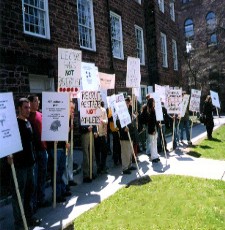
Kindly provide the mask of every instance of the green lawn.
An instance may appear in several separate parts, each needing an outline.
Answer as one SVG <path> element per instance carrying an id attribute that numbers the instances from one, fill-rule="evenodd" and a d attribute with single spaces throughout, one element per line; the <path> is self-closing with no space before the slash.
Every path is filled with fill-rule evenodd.
<path id="1" fill-rule="evenodd" d="M 219 160 L 225 160 L 225 125 L 224 125 L 217 129 L 218 130 L 213 131 L 213 139 L 211 140 L 206 139 L 202 140 L 198 143 L 192 147 L 191 147 L 189 152 L 188 153 L 189 155 L 197 157 L 201 157 L 214 159 Z"/>
<path id="2" fill-rule="evenodd" d="M 203 179 L 191 177 L 170 175 L 151 176 L 152 182 L 138 186 L 132 185 L 128 188 L 123 188 L 94 208 L 78 217 L 74 223 L 74 229 L 79 230 L 105 230 L 109 229 L 116 230 L 189 230 L 224 230 L 225 222 L 225 181 Z"/>

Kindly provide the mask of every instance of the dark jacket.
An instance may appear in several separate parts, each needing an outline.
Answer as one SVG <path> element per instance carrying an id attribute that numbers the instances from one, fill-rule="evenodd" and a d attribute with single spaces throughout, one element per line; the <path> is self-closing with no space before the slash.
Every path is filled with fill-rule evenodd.
<path id="1" fill-rule="evenodd" d="M 153 110 L 149 113 L 148 118 L 148 133 L 151 134 L 152 134 L 157 131 L 157 129 L 159 126 L 159 124 L 157 120 L 156 121 L 156 117 L 155 110 Z"/>

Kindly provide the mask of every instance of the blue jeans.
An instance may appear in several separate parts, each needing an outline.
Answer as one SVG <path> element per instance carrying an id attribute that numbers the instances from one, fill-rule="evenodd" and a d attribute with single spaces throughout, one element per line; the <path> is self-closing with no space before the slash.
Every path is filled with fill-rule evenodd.
<path id="1" fill-rule="evenodd" d="M 37 207 L 37 205 L 43 203 L 45 200 L 45 193 L 46 181 L 47 171 L 48 155 L 46 150 L 41 150 L 43 151 L 37 151 L 36 154 L 36 162 L 34 166 L 34 183 L 35 189 L 34 193 L 33 202 L 34 207 Z"/>
<path id="2" fill-rule="evenodd" d="M 177 124 L 175 124 L 174 133 L 173 145 L 173 149 L 174 149 L 178 146 L 179 142 L 179 137 Z"/>
<path id="3" fill-rule="evenodd" d="M 23 205 L 26 218 L 28 220 L 32 217 L 33 213 L 32 204 L 31 206 L 32 201 L 32 197 L 34 189 L 34 166 L 29 166 L 31 167 L 15 168 L 18 185 L 18 187 Z M 15 186 L 13 186 L 12 195 L 12 202 L 13 212 L 15 224 L 15 229 L 20 228 L 18 227 L 23 227 L 23 223 L 20 209 L 16 192 Z"/>
<path id="4" fill-rule="evenodd" d="M 190 141 L 190 133 L 189 128 L 190 130 L 190 126 L 189 122 L 190 124 L 189 120 L 181 120 L 180 125 L 180 139 L 182 142 L 183 138 L 183 133 L 184 129 L 185 129 L 187 141 Z"/>

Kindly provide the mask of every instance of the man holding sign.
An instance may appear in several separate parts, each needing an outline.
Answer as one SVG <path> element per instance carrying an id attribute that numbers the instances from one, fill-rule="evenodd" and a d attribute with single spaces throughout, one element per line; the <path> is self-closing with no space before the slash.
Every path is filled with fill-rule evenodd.
<path id="1" fill-rule="evenodd" d="M 8 162 L 10 165 L 14 163 L 16 171 L 18 186 L 23 203 L 24 207 L 25 215 L 29 226 L 37 226 L 40 224 L 40 220 L 36 219 L 32 217 L 33 211 L 31 205 L 31 200 L 33 192 L 34 186 L 34 165 L 33 142 L 33 131 L 30 123 L 27 119 L 30 113 L 30 105 L 29 100 L 25 98 L 21 98 L 18 103 L 19 114 L 17 119 L 22 143 L 23 150 L 14 154 L 12 156 L 8 156 Z M 20 210 L 16 192 L 16 188 L 14 188 L 12 192 L 12 199 L 13 213 L 15 221 L 15 229 L 24 229 L 23 224 L 22 218 Z"/>

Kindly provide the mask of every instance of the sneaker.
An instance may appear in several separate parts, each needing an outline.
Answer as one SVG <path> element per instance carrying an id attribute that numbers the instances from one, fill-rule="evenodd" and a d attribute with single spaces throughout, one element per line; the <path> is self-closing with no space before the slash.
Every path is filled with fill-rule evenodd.
<path id="1" fill-rule="evenodd" d="M 188 145 L 192 145 L 192 142 L 190 141 L 188 141 Z"/>
<path id="2" fill-rule="evenodd" d="M 123 174 L 131 174 L 131 171 L 128 169 L 124 170 L 123 169 Z"/>
<path id="3" fill-rule="evenodd" d="M 39 226 L 41 224 L 42 220 L 43 219 L 38 219 L 34 217 L 33 217 L 29 219 L 28 218 L 27 222 L 29 226 Z"/>
<path id="4" fill-rule="evenodd" d="M 153 163 L 157 163 L 161 160 L 158 158 L 154 159 L 152 161 Z"/>
<path id="5" fill-rule="evenodd" d="M 131 170 L 135 170 L 138 169 L 134 166 L 131 166 L 127 169 Z"/>

